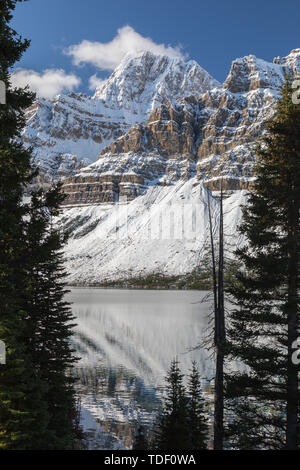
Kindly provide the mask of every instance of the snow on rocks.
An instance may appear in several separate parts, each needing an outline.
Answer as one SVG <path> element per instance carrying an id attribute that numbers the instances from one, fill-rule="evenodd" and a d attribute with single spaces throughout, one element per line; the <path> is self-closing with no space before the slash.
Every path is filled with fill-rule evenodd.
<path id="1" fill-rule="evenodd" d="M 95 161 L 103 147 L 124 134 L 134 125 L 147 119 L 150 112 L 162 103 L 170 102 L 175 103 L 183 97 L 192 95 L 196 96 L 220 84 L 194 61 L 185 61 L 181 59 L 172 59 L 166 56 L 154 54 L 150 52 L 142 51 L 135 56 L 127 55 L 107 81 L 95 92 L 94 96 L 72 93 L 68 95 L 58 95 L 52 100 L 38 99 L 27 111 L 27 124 L 22 136 L 25 146 L 33 146 L 34 150 L 35 162 L 39 166 L 42 176 L 47 179 L 55 179 L 60 176 L 56 171 L 56 160 L 65 154 L 71 154 L 77 157 L 78 164 L 85 159 Z M 69 175 L 73 174 L 72 170 Z"/>
<path id="2" fill-rule="evenodd" d="M 205 187 L 194 178 L 187 181 L 181 181 L 170 187 L 153 186 L 143 195 L 128 203 L 121 202 L 116 204 L 80 207 L 65 209 L 57 223 L 71 234 L 65 253 L 67 270 L 70 274 L 68 280 L 70 284 L 89 285 L 96 285 L 109 280 L 119 280 L 156 273 L 171 275 L 185 274 L 200 264 L 208 246 L 209 236 L 209 227 L 207 198 L 210 197 L 215 229 L 217 232 L 219 200 L 211 197 Z M 240 220 L 240 205 L 244 203 L 246 196 L 246 191 L 238 191 L 226 199 L 224 204 L 226 233 L 234 233 Z M 236 238 L 236 242 L 241 242 Z"/>

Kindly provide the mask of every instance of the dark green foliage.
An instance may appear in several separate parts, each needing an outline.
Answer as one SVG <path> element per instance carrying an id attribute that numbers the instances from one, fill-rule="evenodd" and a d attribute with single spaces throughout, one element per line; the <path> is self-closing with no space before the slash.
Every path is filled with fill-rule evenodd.
<path id="1" fill-rule="evenodd" d="M 180 371 L 178 361 L 173 359 L 166 378 L 167 386 L 163 412 L 159 418 L 158 425 L 156 430 L 154 443 L 155 449 L 161 450 L 182 449 L 189 449 L 188 428 L 188 401 L 185 389 L 183 383 L 183 376 Z"/>
<path id="2" fill-rule="evenodd" d="M 65 274 L 62 264 L 62 256 L 60 252 L 64 242 L 64 237 L 52 225 L 52 217 L 58 214 L 59 205 L 64 197 L 56 187 L 45 194 L 41 191 L 32 194 L 30 208 L 31 214 L 27 229 L 27 243 L 26 258 L 31 271 L 26 274 L 29 280 L 26 302 L 26 310 L 30 312 L 31 324 L 30 340 L 28 346 L 33 361 L 33 365 L 43 383 L 48 384 L 44 399 L 48 407 L 49 420 L 47 430 L 48 436 L 43 448 L 58 449 L 65 449 L 73 445 L 74 432 L 73 425 L 73 420 L 75 413 L 73 382 L 69 374 L 69 369 L 74 362 L 69 340 L 72 333 L 73 319 L 68 302 L 64 302 L 65 288 Z"/>
<path id="3" fill-rule="evenodd" d="M 247 366 L 246 370 L 229 374 L 227 378 L 227 396 L 231 404 L 231 424 L 229 428 L 230 442 L 233 447 L 251 449 L 296 449 L 299 445 L 299 429 L 296 424 L 299 419 L 299 383 L 298 379 L 299 367 L 291 362 L 292 344 L 299 335 L 299 276 L 300 234 L 299 227 L 300 189 L 300 106 L 292 103 L 291 92 L 291 84 L 288 79 L 282 91 L 282 97 L 278 104 L 276 116 L 267 126 L 268 133 L 261 146 L 257 150 L 256 180 L 254 189 L 249 198 L 249 202 L 243 213 L 243 222 L 240 230 L 246 237 L 248 244 L 237 252 L 238 257 L 244 268 L 239 274 L 235 286 L 230 290 L 235 307 L 231 314 L 228 342 L 232 359 L 237 359 Z"/>
<path id="4" fill-rule="evenodd" d="M 188 404 L 188 422 L 189 434 L 190 448 L 194 450 L 202 450 L 207 448 L 207 442 L 208 432 L 207 419 L 205 413 L 205 405 L 202 393 L 199 373 L 195 362 L 193 362 L 189 377 L 188 390 L 189 403 Z"/>
<path id="5" fill-rule="evenodd" d="M 55 189 L 47 194 L 40 193 L 32 194 L 31 203 L 25 203 L 24 190 L 36 174 L 31 167 L 30 154 L 20 143 L 20 133 L 25 123 L 24 109 L 32 104 L 34 96 L 27 89 L 11 89 L 9 76 L 12 66 L 19 60 L 29 44 L 28 40 L 23 40 L 9 26 L 13 11 L 19 0 L 0 0 L 0 78 L 6 85 L 6 105 L 0 104 L 0 339 L 5 343 L 7 352 L 5 365 L 0 365 L 0 449 L 23 449 L 66 448 L 72 446 L 73 406 L 73 389 L 66 370 L 73 362 L 68 341 L 71 332 L 68 323 L 71 318 L 68 305 L 63 302 L 64 285 L 60 254 L 63 240 L 51 226 L 51 216 L 56 215 L 60 199 L 59 190 Z"/>
<path id="6" fill-rule="evenodd" d="M 207 428 L 204 413 L 204 406 L 201 392 L 199 375 L 195 363 L 193 366 L 190 377 L 188 391 L 185 388 L 183 382 L 183 376 L 180 371 L 178 361 L 173 359 L 166 378 L 167 385 L 166 390 L 166 396 L 162 413 L 159 417 L 154 433 L 153 447 L 157 450 L 181 450 L 202 449 L 206 448 Z"/>
<path id="7" fill-rule="evenodd" d="M 23 217 L 28 214 L 28 207 L 22 203 L 23 187 L 31 178 L 30 155 L 17 140 L 25 121 L 22 110 L 32 103 L 33 95 L 27 91 L 20 89 L 14 90 L 10 88 L 9 75 L 10 69 L 28 47 L 28 41 L 23 41 L 8 25 L 17 2 L 0 0 L 0 79 L 6 84 L 6 105 L 0 104 L 0 339 L 5 342 L 7 350 L 6 365 L 0 366 L 0 448 L 28 448 L 29 439 L 39 444 L 39 436 L 43 435 L 47 418 L 44 405 L 41 401 L 42 387 L 32 367 L 31 358 L 26 349 L 25 339 L 28 334 L 27 320 L 29 314 L 24 310 L 23 299 L 27 283 L 23 267 L 23 259 L 26 234 Z M 39 425 L 34 427 L 35 420 Z"/>
<path id="8" fill-rule="evenodd" d="M 135 450 L 146 450 L 148 449 L 148 445 L 147 436 L 146 438 L 145 430 L 142 426 L 138 426 L 137 432 L 134 439 L 132 449 Z"/>

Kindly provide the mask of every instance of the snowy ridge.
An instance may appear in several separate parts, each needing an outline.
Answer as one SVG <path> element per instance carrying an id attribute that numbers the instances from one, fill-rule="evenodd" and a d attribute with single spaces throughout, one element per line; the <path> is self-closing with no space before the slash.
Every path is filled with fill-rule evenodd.
<path id="1" fill-rule="evenodd" d="M 88 285 L 158 273 L 166 275 L 185 274 L 201 263 L 208 238 L 207 189 L 219 192 L 221 178 L 228 197 L 225 202 L 226 233 L 231 233 L 237 247 L 241 242 L 235 233 L 241 219 L 241 207 L 255 177 L 253 173 L 254 161 L 253 146 L 265 131 L 265 124 L 274 114 L 280 88 L 287 73 L 300 74 L 300 49 L 294 49 L 287 57 L 274 59 L 273 64 L 250 55 L 233 61 L 228 77 L 221 86 L 193 61 L 184 61 L 142 52 L 134 56 L 127 56 L 103 86 L 97 90 L 94 97 L 79 95 L 59 96 L 50 103 L 42 101 L 28 111 L 28 125 L 24 134 L 25 143 L 34 145 L 38 162 L 50 179 L 66 176 L 63 189 L 68 195 L 66 208 L 57 222 L 71 234 L 66 251 L 66 263 L 70 284 Z M 217 228 L 218 199 L 211 198 L 211 202 Z M 94 160 L 99 153 L 98 160 L 87 167 L 79 162 L 83 158 Z"/>
<path id="2" fill-rule="evenodd" d="M 209 194 L 203 185 L 199 185 L 194 177 L 185 182 L 181 181 L 170 187 L 153 186 L 143 195 L 128 203 L 82 207 L 66 208 L 57 223 L 72 234 L 66 249 L 66 268 L 70 274 L 68 280 L 70 284 L 91 285 L 110 280 L 117 280 L 157 273 L 168 275 L 184 274 L 200 264 L 208 246 L 209 228 L 207 198 Z M 236 228 L 241 216 L 241 204 L 245 203 L 246 192 L 238 191 L 225 200 L 225 226 L 228 237 L 236 232 Z M 218 200 L 210 196 L 216 231 L 218 226 Z M 235 236 L 235 245 L 242 242 Z"/>
<path id="3" fill-rule="evenodd" d="M 34 146 L 35 163 L 39 166 L 42 176 L 49 180 L 73 174 L 83 160 L 84 165 L 96 160 L 102 148 L 118 137 L 126 133 L 134 124 L 144 121 L 152 110 L 160 104 L 167 102 L 175 102 L 185 96 L 198 95 L 220 84 L 195 62 L 175 59 L 142 51 L 134 56 L 126 56 L 104 85 L 96 91 L 93 97 L 82 94 L 57 95 L 51 102 L 40 98 L 27 110 L 27 124 L 23 134 L 23 139 L 26 146 Z"/>
<path id="4" fill-rule="evenodd" d="M 110 109 L 121 109 L 129 111 L 130 115 L 134 114 L 141 117 L 140 121 L 145 120 L 145 117 L 159 105 L 168 102 L 174 104 L 180 99 L 186 96 L 198 96 L 206 91 L 215 87 L 220 86 L 220 83 L 212 77 L 196 62 L 192 60 L 186 62 L 179 58 L 172 58 L 161 55 L 155 55 L 149 51 L 143 51 L 134 55 L 128 54 L 106 82 L 101 87 L 96 90 L 94 97 L 103 101 Z"/>
<path id="5" fill-rule="evenodd" d="M 265 123 L 273 116 L 277 99 L 288 67 L 278 63 L 270 63 L 251 55 L 233 61 L 229 74 L 222 87 L 216 87 L 198 95 L 189 85 L 188 90 L 192 95 L 169 101 L 156 107 L 151 112 L 147 121 L 133 126 L 126 134 L 116 139 L 102 150 L 97 161 L 91 165 L 83 168 L 65 181 L 64 190 L 67 195 L 65 205 L 92 204 L 114 202 L 125 196 L 132 199 L 142 194 L 154 184 L 171 185 L 182 179 L 186 180 L 197 174 L 199 180 L 206 182 L 210 190 L 219 190 L 221 177 L 226 191 L 251 188 L 254 179 L 253 170 L 255 161 L 252 148 L 265 131 Z M 98 93 L 104 99 L 116 110 L 120 107 L 134 109 L 137 114 L 149 99 L 145 98 L 150 88 L 153 98 L 153 89 L 160 91 L 159 100 L 163 102 L 165 96 L 173 94 L 176 99 L 176 90 L 180 92 L 190 71 L 195 69 L 195 62 L 184 63 L 178 59 L 170 59 L 145 53 L 135 58 L 129 57 L 125 60 L 126 67 L 120 66 Z M 284 59 L 292 69 L 292 63 L 297 64 L 297 55 L 294 51 L 291 56 Z M 166 70 L 159 75 L 159 88 L 151 75 L 157 76 L 157 69 L 161 70 L 162 63 Z M 170 69 L 179 73 L 178 81 L 170 73 Z M 136 88 L 131 87 L 133 76 Z M 183 71 L 178 64 L 186 65 Z M 143 109 L 145 117 L 149 110 Z M 169 81 L 174 86 L 170 91 Z M 187 82 L 195 84 L 196 80 Z M 209 80 L 210 87 L 214 84 Z M 172 80 L 166 79 L 170 75 Z"/>

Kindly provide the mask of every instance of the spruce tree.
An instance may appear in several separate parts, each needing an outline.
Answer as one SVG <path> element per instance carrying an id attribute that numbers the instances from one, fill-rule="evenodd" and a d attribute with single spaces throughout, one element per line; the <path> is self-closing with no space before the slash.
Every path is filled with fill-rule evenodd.
<path id="1" fill-rule="evenodd" d="M 33 176 L 30 164 L 30 153 L 24 149 L 19 140 L 21 131 L 25 123 L 23 110 L 33 103 L 33 94 L 27 90 L 10 88 L 10 69 L 19 60 L 30 43 L 26 40 L 22 40 L 10 26 L 13 11 L 16 5 L 17 0 L 0 0 L 0 79 L 6 86 L 6 104 L 0 104 L 0 339 L 6 344 L 6 364 L 0 367 L 0 449 L 30 449 L 30 442 L 35 442 L 38 449 L 47 424 L 46 407 L 42 400 L 43 388 L 32 366 L 32 360 L 26 348 L 26 339 L 28 335 L 28 312 L 24 311 L 23 298 L 28 284 L 23 267 L 24 251 L 26 237 L 24 221 L 28 213 L 28 207 L 23 202 L 24 185 L 28 184 Z"/>
<path id="2" fill-rule="evenodd" d="M 61 198 L 58 187 L 46 194 L 42 192 L 32 193 L 29 202 L 25 203 L 24 192 L 37 174 L 31 167 L 29 150 L 25 150 L 21 142 L 21 131 L 25 124 L 24 109 L 32 104 L 34 95 L 25 89 L 12 89 L 10 82 L 10 70 L 30 44 L 28 40 L 22 40 L 10 26 L 13 11 L 20 0 L 0 0 L 0 78 L 6 85 L 6 104 L 0 104 L 0 339 L 6 344 L 6 365 L 0 365 L 0 449 L 22 449 L 70 448 L 73 442 L 74 394 L 72 383 L 67 370 L 74 363 L 69 343 L 72 319 L 68 305 L 63 301 L 64 291 L 62 262 L 60 253 L 63 239 L 51 226 L 51 216 L 56 215 Z"/>
<path id="3" fill-rule="evenodd" d="M 68 303 L 63 299 L 67 292 L 65 286 L 65 273 L 61 251 L 64 243 L 64 235 L 52 224 L 52 218 L 59 214 L 59 206 L 64 198 L 59 185 L 46 193 L 41 190 L 32 194 L 30 208 L 30 216 L 27 229 L 27 258 L 30 269 L 27 275 L 30 280 L 26 308 L 30 312 L 32 329 L 28 346 L 38 377 L 48 386 L 44 398 L 47 405 L 49 420 L 47 428 L 48 435 L 44 447 L 50 449 L 62 449 L 73 448 L 75 437 L 74 421 L 75 413 L 75 404 L 73 382 L 70 371 L 75 359 L 70 345 L 73 323 L 73 316 Z"/>
<path id="4" fill-rule="evenodd" d="M 231 312 L 228 344 L 232 359 L 237 359 L 245 367 L 226 376 L 226 393 L 231 405 L 229 433 L 231 446 L 246 449 L 299 449 L 299 365 L 293 363 L 292 356 L 299 331 L 300 232 L 299 227 L 300 189 L 300 106 L 293 103 L 291 83 L 287 78 L 278 104 L 275 117 L 267 124 L 267 134 L 257 151 L 256 180 L 243 215 L 243 222 L 239 231 L 246 236 L 246 245 L 236 253 L 245 268 L 238 273 L 237 284 L 230 290 L 235 306 Z"/>
<path id="5" fill-rule="evenodd" d="M 155 431 L 154 442 L 154 448 L 158 450 L 176 450 L 190 449 L 188 423 L 188 400 L 183 382 L 183 376 L 180 371 L 178 361 L 174 359 L 171 363 L 166 379 L 167 385 L 163 411 L 159 418 Z"/>
<path id="6" fill-rule="evenodd" d="M 205 413 L 205 407 L 201 386 L 199 373 L 195 361 L 193 361 L 189 377 L 188 390 L 189 399 L 188 410 L 189 445 L 192 450 L 203 450 L 207 448 L 208 431 L 207 420 Z"/>
<path id="7" fill-rule="evenodd" d="M 135 450 L 147 450 L 148 448 L 148 443 L 145 431 L 146 430 L 142 427 L 144 426 L 139 425 L 136 433 L 134 437 L 134 439 L 132 449 Z"/>

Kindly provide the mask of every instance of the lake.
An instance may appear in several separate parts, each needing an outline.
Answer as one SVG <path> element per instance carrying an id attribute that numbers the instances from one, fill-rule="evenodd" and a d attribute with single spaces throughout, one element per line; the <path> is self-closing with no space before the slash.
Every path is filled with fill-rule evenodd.
<path id="1" fill-rule="evenodd" d="M 89 437 L 89 449 L 128 449 L 131 445 L 134 431 L 138 421 L 146 427 L 151 425 L 160 407 L 165 375 L 173 358 L 177 357 L 184 373 L 190 369 L 192 360 L 196 360 L 203 380 L 203 387 L 206 387 L 213 374 L 213 364 L 210 352 L 203 347 L 203 342 L 207 335 L 208 315 L 211 303 L 203 302 L 206 293 L 197 291 L 177 291 L 73 288 L 66 298 L 72 303 L 72 311 L 76 318 L 77 325 L 74 332 L 73 342 L 76 353 L 80 358 L 75 371 L 78 380 L 77 387 L 81 403 L 81 419 L 82 427 Z M 201 348 L 193 349 L 200 344 Z"/>

